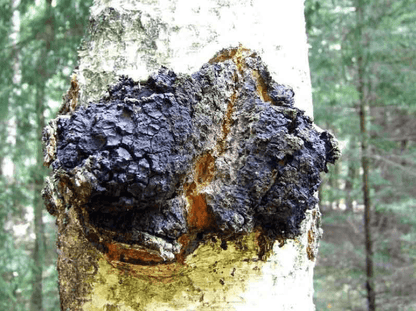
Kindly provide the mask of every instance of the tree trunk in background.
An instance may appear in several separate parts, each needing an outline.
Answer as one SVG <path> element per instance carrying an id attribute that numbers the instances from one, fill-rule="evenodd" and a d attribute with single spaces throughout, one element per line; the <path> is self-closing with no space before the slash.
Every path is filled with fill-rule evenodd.
<path id="1" fill-rule="evenodd" d="M 354 152 L 355 154 L 356 142 L 354 136 L 351 140 L 349 149 L 350 153 L 347 158 L 348 160 L 348 169 L 347 178 L 345 184 L 346 207 L 346 212 L 352 212 L 353 210 L 353 203 L 354 199 L 352 196 L 355 180 L 356 180 L 358 171 L 357 168 L 357 157 L 356 159 Z"/>
<path id="2" fill-rule="evenodd" d="M 356 170 L 353 162 L 349 160 L 348 166 L 348 170 L 347 177 L 345 185 L 346 205 L 346 212 L 352 212 L 353 210 L 353 200 L 352 193 L 354 181 L 356 174 Z"/>
<path id="3" fill-rule="evenodd" d="M 338 161 L 334 166 L 334 167 L 330 174 L 329 182 L 332 193 L 331 194 L 331 198 L 330 203 L 331 209 L 339 209 L 340 207 L 340 195 L 339 197 L 340 189 L 339 185 L 340 183 L 340 169 L 341 165 Z"/>
<path id="4" fill-rule="evenodd" d="M 43 310 L 43 298 L 42 294 L 43 288 L 43 269 L 45 253 L 45 241 L 44 226 L 42 216 L 44 205 L 43 201 L 40 195 L 43 185 L 45 173 L 45 168 L 41 169 L 43 162 L 43 156 L 42 145 L 38 143 L 36 153 L 36 166 L 38 169 L 33 172 L 34 200 L 33 198 L 34 220 L 34 230 L 35 236 L 33 256 L 34 261 L 32 291 L 30 303 L 30 311 L 36 311 Z M 45 112 L 45 94 L 46 82 L 50 76 L 46 64 L 46 60 L 51 50 L 51 44 L 54 38 L 54 24 L 51 0 L 46 0 L 46 7 L 48 19 L 45 21 L 43 41 L 44 45 L 44 53 L 37 66 L 39 76 L 35 83 L 36 93 L 36 105 L 35 109 L 36 119 L 36 123 L 35 128 L 37 137 L 41 139 L 43 129 L 45 125 L 44 110 Z"/>
<path id="5" fill-rule="evenodd" d="M 291 91 L 270 81 L 292 86 L 295 91 L 295 106 L 303 109 L 312 117 L 311 91 L 302 1 L 274 1 L 275 9 L 270 8 L 270 1 L 162 1 L 158 2 L 104 1 L 97 0 L 91 10 L 91 29 L 80 51 L 79 69 L 72 82 L 59 116 L 44 131 L 46 146 L 45 164 L 55 168 L 43 192 L 49 212 L 57 217 L 58 233 L 58 267 L 62 310 L 262 310 L 313 310 L 313 270 L 321 231 L 318 226 L 320 215 L 313 193 L 317 190 L 320 171 L 339 157 L 339 150 L 330 134 L 315 130 L 306 116 L 290 104 Z M 162 179 L 155 187 L 156 199 L 146 210 L 134 211 L 150 201 L 140 201 L 139 205 L 112 181 L 99 186 L 100 180 L 94 177 L 106 166 L 123 165 L 126 159 L 134 172 L 133 154 L 146 178 L 148 170 L 161 171 L 168 159 L 157 160 L 158 154 L 141 155 L 148 141 L 143 140 L 134 151 L 128 151 L 127 133 L 134 128 L 166 134 L 158 140 L 152 139 L 151 148 L 168 148 L 173 142 L 163 125 L 131 125 L 129 120 L 152 116 L 152 121 L 165 118 L 159 110 L 151 111 L 157 103 L 157 98 L 163 98 L 182 111 L 167 122 L 177 122 L 188 118 L 186 107 L 192 99 L 193 141 L 200 153 L 190 157 L 191 168 L 177 180 L 174 199 L 164 199 L 164 191 L 170 191 Z M 247 162 L 250 157 L 240 153 L 250 142 L 243 143 L 242 134 L 265 123 L 264 131 L 252 132 L 251 139 L 258 139 L 257 148 L 265 148 L 269 140 L 267 132 L 285 121 L 272 120 L 261 123 L 264 117 L 260 112 L 247 113 L 241 108 L 255 104 L 270 112 L 282 111 L 281 120 L 297 119 L 291 126 L 306 125 L 301 130 L 290 126 L 282 132 L 283 142 L 275 134 L 276 144 L 282 143 L 287 156 L 273 163 L 282 169 L 270 171 L 270 176 L 263 176 L 265 162 Z M 223 188 L 221 183 L 238 177 L 242 181 L 259 176 L 273 182 L 253 181 L 253 191 L 233 192 L 240 182 Z M 115 144 L 114 149 L 88 156 L 76 167 L 74 163 L 95 143 L 102 144 L 100 148 Z M 310 157 L 296 162 L 295 149 L 305 153 L 306 147 L 315 148 L 324 162 L 320 164 Z M 111 169 L 104 179 L 112 178 L 120 183 L 128 183 L 128 170 L 118 175 L 117 170 Z M 188 128 L 180 123 L 173 124 L 183 127 L 175 135 L 176 145 Z M 277 201 L 282 200 L 280 210 L 268 204 L 275 192 Z M 244 212 L 258 194 L 261 199 L 257 208 Z M 245 48 L 256 50 L 268 67 L 270 78 L 257 56 Z M 297 176 L 316 182 L 303 189 Z M 148 180 L 143 196 L 152 195 L 153 184 Z M 182 170 L 179 154 L 172 178 Z M 160 69 L 160 64 L 172 69 L 177 75 L 164 70 L 146 79 Z M 101 142 L 88 143 L 90 132 L 100 138 Z M 285 176 L 291 181 L 277 186 L 277 180 Z M 311 163 L 316 173 L 302 173 Z M 143 97 L 119 95 L 134 93 L 147 94 Z M 118 79 L 125 74 L 141 84 L 124 79 Z M 282 202 L 288 194 L 296 203 Z M 300 169 L 295 172 L 287 165 L 288 161 Z M 87 129 L 92 123 L 94 127 L 78 136 L 77 132 Z M 135 184 L 129 184 L 127 192 L 133 193 Z M 235 168 L 247 170 L 246 178 Z M 200 84 L 210 86 L 194 92 Z M 109 109 L 100 110 L 99 100 Z M 259 218 L 253 218 L 254 209 L 258 209 Z M 174 222 L 169 216 L 176 207 Z M 158 107 L 165 114 L 164 101 Z M 176 106 L 174 98 L 184 104 Z M 316 137 L 316 141 L 308 142 L 309 137 Z M 238 47 L 215 53 L 231 46 Z M 267 228 L 275 226 L 274 234 Z M 278 105 L 271 109 L 270 101 Z M 110 123 L 117 117 L 120 123 Z M 96 191 L 94 201 L 89 198 Z M 115 155 L 108 161 L 103 158 Z"/>
<path id="6" fill-rule="evenodd" d="M 363 172 L 363 181 L 364 216 L 365 238 L 366 260 L 366 283 L 368 306 L 368 310 L 373 311 L 376 309 L 375 296 L 375 290 L 373 266 L 373 255 L 371 229 L 371 204 L 369 182 L 368 132 L 367 129 L 367 113 L 369 108 L 366 97 L 364 53 L 365 44 L 362 31 L 364 20 L 364 5 L 362 0 L 357 0 L 357 4 L 356 7 L 358 35 L 357 42 L 359 42 L 357 50 L 358 82 L 359 104 L 360 123 L 361 135 L 361 160 Z"/>

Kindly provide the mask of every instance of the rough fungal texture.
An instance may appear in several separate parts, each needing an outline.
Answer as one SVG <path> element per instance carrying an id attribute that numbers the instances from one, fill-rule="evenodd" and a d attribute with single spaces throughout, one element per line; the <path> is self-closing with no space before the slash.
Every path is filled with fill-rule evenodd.
<path id="1" fill-rule="evenodd" d="M 299 226 L 305 215 L 305 211 L 314 207 L 317 201 L 314 195 L 320 185 L 320 171 L 326 171 L 327 162 L 333 163 L 339 156 L 338 144 L 330 133 L 316 130 L 310 118 L 293 106 L 294 94 L 291 89 L 272 80 L 266 67 L 255 53 L 241 47 L 221 51 L 212 60 L 190 76 L 178 75 L 164 67 L 141 84 L 125 77 L 109 89 L 108 96 L 98 102 L 82 103 L 72 114 L 60 115 L 44 131 L 46 165 L 52 165 L 54 172 L 44 191 L 48 211 L 54 213 L 57 199 L 80 207 L 87 234 L 105 252 L 109 252 L 113 241 L 132 245 L 149 250 L 165 261 L 177 259 L 198 241 L 213 234 L 227 239 L 259 229 L 270 240 L 296 237 L 299 233 Z M 103 242 L 102 234 L 111 236 L 112 241 Z M 150 256 L 148 262 L 159 261 Z"/>

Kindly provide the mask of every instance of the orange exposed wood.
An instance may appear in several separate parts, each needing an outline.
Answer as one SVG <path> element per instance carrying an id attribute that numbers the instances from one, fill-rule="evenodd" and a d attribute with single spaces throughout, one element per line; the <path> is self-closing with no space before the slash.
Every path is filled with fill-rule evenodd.
<path id="1" fill-rule="evenodd" d="M 178 276 L 182 272 L 184 267 L 182 263 L 171 263 L 155 265 L 136 265 L 128 263 L 115 260 L 116 261 L 109 261 L 107 258 L 107 262 L 116 270 L 111 271 L 112 273 L 120 275 L 129 275 L 138 278 L 144 278 L 153 284 L 161 284 L 159 283 L 167 284 L 172 283 L 176 281 Z"/>
<path id="2" fill-rule="evenodd" d="M 214 228 L 216 223 L 213 213 L 208 207 L 206 201 L 206 194 L 200 193 L 202 189 L 210 184 L 215 176 L 215 160 L 211 151 L 197 158 L 194 168 L 194 173 L 193 182 L 184 185 L 184 191 L 188 204 L 188 209 L 187 220 L 188 226 L 192 233 L 210 230 Z M 226 139 L 231 130 L 233 122 L 232 116 L 235 108 L 234 107 L 238 98 L 238 93 L 235 91 L 229 100 L 225 114 L 222 121 L 221 130 L 221 135 L 218 140 L 215 148 L 218 152 L 218 157 L 226 151 Z M 233 49 L 227 49 L 222 51 L 209 61 L 209 63 L 223 62 L 227 60 L 232 60 L 236 65 L 238 71 L 242 74 L 246 66 L 245 61 L 245 57 L 256 55 L 241 45 L 237 48 Z M 253 70 L 252 74 L 257 86 L 257 91 L 260 98 L 264 101 L 272 101 L 267 91 L 267 85 L 257 70 Z M 190 241 L 189 235 L 183 235 L 179 240 L 183 250 L 187 247 Z M 178 262 L 184 262 L 185 251 L 182 251 L 177 257 Z M 235 73 L 235 81 L 238 83 L 239 75 Z"/>
<path id="3" fill-rule="evenodd" d="M 241 70 L 242 59 L 246 57 L 247 56 L 242 54 L 245 52 L 250 52 L 252 56 L 255 53 L 252 53 L 249 49 L 245 48 L 240 44 L 239 48 L 227 49 L 223 50 L 212 58 L 209 62 L 211 64 L 221 62 L 232 59 L 231 60 L 237 65 L 239 70 Z"/>
<path id="4" fill-rule="evenodd" d="M 185 260 L 185 254 L 188 246 L 191 241 L 191 239 L 189 235 L 187 234 L 183 234 L 183 235 L 179 237 L 178 241 L 181 245 L 181 252 L 175 256 L 178 262 L 182 264 L 184 264 Z"/>
<path id="5" fill-rule="evenodd" d="M 213 156 L 209 153 L 200 157 L 200 158 L 196 164 L 195 168 L 196 176 L 196 183 L 199 185 L 207 184 L 211 182 L 214 176 L 215 164 L 215 160 Z"/>
<path id="6" fill-rule="evenodd" d="M 209 152 L 199 158 L 195 166 L 195 171 L 194 182 L 184 187 L 187 200 L 189 205 L 188 210 L 187 222 L 190 229 L 199 231 L 211 229 L 215 221 L 212 213 L 208 210 L 205 199 L 205 195 L 199 193 L 201 187 L 207 186 L 211 182 L 214 177 L 215 169 L 215 159 Z"/>
<path id="7" fill-rule="evenodd" d="M 191 208 L 188 214 L 188 224 L 191 230 L 193 228 L 200 230 L 207 230 L 211 228 L 215 220 L 213 216 L 207 207 L 204 194 L 198 194 L 196 195 L 192 195 L 188 196 L 188 201 L 190 204 Z"/>
<path id="8" fill-rule="evenodd" d="M 210 60 L 209 61 L 210 65 L 211 64 L 219 62 L 223 62 L 227 60 L 232 59 L 235 55 L 237 51 L 237 49 L 228 49 L 221 51 L 221 53 L 220 53 Z"/>
<path id="9" fill-rule="evenodd" d="M 261 99 L 265 102 L 272 102 L 272 100 L 268 94 L 267 87 L 267 86 L 263 79 L 257 70 L 253 70 L 252 73 L 257 83 L 257 92 Z"/>

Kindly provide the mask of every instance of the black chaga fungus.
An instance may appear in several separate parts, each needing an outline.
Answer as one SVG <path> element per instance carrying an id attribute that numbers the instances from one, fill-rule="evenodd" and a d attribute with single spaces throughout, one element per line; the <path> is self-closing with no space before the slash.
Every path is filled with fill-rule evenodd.
<path id="1" fill-rule="evenodd" d="M 340 155 L 336 141 L 331 134 L 317 130 L 308 116 L 294 106 L 294 93 L 291 88 L 275 83 L 257 54 L 238 48 L 225 50 L 191 76 L 178 75 L 163 67 L 144 84 L 122 76 L 117 84 L 109 88 L 108 96 L 97 102 L 81 105 L 71 114 L 59 116 L 45 130 L 46 164 L 52 164 L 55 181 L 65 174 L 72 182 L 67 200 L 82 206 L 88 214 L 90 225 L 133 238 L 138 235 L 127 233 L 142 232 L 175 244 L 182 235 L 190 233 L 214 233 L 225 236 L 249 232 L 259 225 L 270 239 L 285 237 L 292 238 L 299 234 L 300 223 L 305 217 L 305 211 L 314 207 L 317 202 L 315 195 L 320 183 L 320 172 L 326 171 L 327 162 L 334 163 Z M 53 203 L 49 202 L 50 210 L 54 210 Z"/>

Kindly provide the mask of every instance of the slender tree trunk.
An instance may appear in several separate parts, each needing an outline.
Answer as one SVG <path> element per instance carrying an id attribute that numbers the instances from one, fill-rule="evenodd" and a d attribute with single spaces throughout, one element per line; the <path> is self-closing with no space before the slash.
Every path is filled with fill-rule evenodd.
<path id="1" fill-rule="evenodd" d="M 354 154 L 355 154 L 356 150 L 356 142 L 354 137 L 353 137 L 349 148 L 351 152 L 350 153 L 348 159 L 348 169 L 347 178 L 345 184 L 346 209 L 346 212 L 352 212 L 353 210 L 353 203 L 354 199 L 352 196 L 353 189 L 355 181 L 357 177 L 357 165 L 357 159 Z"/>
<path id="2" fill-rule="evenodd" d="M 43 310 L 43 298 L 42 294 L 43 288 L 43 269 L 45 253 L 45 241 L 44 226 L 42 217 L 44 206 L 42 198 L 39 194 L 41 193 L 43 187 L 44 177 L 46 174 L 46 169 L 40 169 L 43 165 L 43 154 L 42 145 L 38 143 L 36 153 L 36 163 L 37 170 L 33 172 L 34 192 L 33 206 L 34 210 L 34 227 L 35 239 L 33 255 L 34 262 L 33 273 L 33 286 L 30 304 L 30 311 L 36 311 Z M 48 17 L 45 22 L 44 29 L 45 34 L 44 39 L 45 46 L 43 55 L 39 60 L 37 66 L 39 77 L 35 84 L 36 94 L 36 107 L 35 111 L 36 119 L 36 134 L 40 141 L 42 137 L 42 132 L 45 125 L 44 113 L 45 107 L 45 82 L 51 76 L 46 65 L 46 60 L 51 50 L 51 44 L 54 38 L 54 26 L 52 5 L 51 0 L 46 0 L 46 16 Z"/>
<path id="3" fill-rule="evenodd" d="M 312 278 L 320 233 L 318 225 L 320 216 L 314 196 L 319 184 L 319 172 L 339 157 L 339 150 L 332 136 L 313 127 L 310 119 L 293 106 L 291 90 L 271 80 L 290 85 L 296 90 L 295 103 L 312 116 L 311 93 L 302 1 L 275 1 L 278 11 L 266 9 L 270 3 L 265 1 L 188 1 L 170 0 L 162 7 L 154 2 L 94 1 L 88 38 L 81 49 L 79 69 L 73 79 L 59 116 L 44 129 L 45 163 L 55 169 L 43 192 L 49 212 L 57 217 L 58 233 L 58 269 L 62 310 L 234 310 L 243 309 L 314 310 Z M 300 156 L 318 143 L 318 158 Z M 161 68 L 160 64 L 173 69 L 175 73 Z M 261 58 L 247 48 L 256 49 Z M 275 128 L 282 131 L 271 135 Z"/>
<path id="4" fill-rule="evenodd" d="M 339 210 L 340 206 L 340 199 L 339 195 L 340 189 L 340 185 L 339 181 L 340 177 L 340 166 L 341 166 L 340 162 L 337 162 L 334 166 L 334 168 L 331 173 L 330 176 L 330 181 L 329 179 L 331 189 L 333 192 L 332 191 L 331 202 L 331 209 L 335 209 Z"/>
<path id="5" fill-rule="evenodd" d="M 361 161 L 363 172 L 363 181 L 364 215 L 365 238 L 366 260 L 366 283 L 368 306 L 368 310 L 372 311 L 376 310 L 376 303 L 373 264 L 373 255 L 371 229 L 371 206 L 369 178 L 369 159 L 368 155 L 369 149 L 368 147 L 367 114 L 369 108 L 366 100 L 365 91 L 365 75 L 364 54 L 363 33 L 362 31 L 364 20 L 363 12 L 364 8 L 363 0 L 358 0 L 356 9 L 358 30 L 358 55 L 357 59 L 358 73 L 358 89 L 360 101 L 359 104 L 360 124 L 361 136 Z"/>

